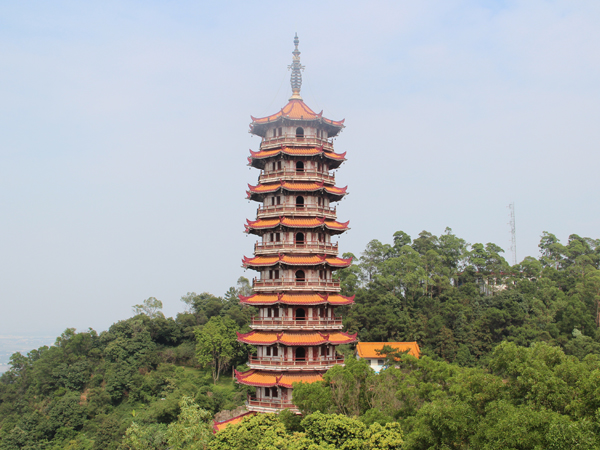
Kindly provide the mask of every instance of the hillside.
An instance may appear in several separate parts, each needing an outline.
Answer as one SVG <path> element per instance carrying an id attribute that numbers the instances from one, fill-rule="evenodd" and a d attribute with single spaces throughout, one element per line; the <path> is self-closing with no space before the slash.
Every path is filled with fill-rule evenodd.
<path id="1" fill-rule="evenodd" d="M 504 417 L 516 417 L 526 434 L 546 435 L 554 429 L 557 443 L 567 435 L 593 446 L 596 423 L 595 385 L 588 382 L 600 373 L 600 335 L 596 321 L 600 296 L 600 241 L 572 235 L 564 245 L 548 232 L 541 237 L 539 258 L 528 257 L 512 268 L 501 255 L 503 250 L 491 243 L 470 245 L 447 230 L 441 237 L 423 231 L 414 241 L 403 232 L 394 233 L 392 245 L 373 240 L 352 266 L 339 272 L 344 295 L 356 295 L 356 305 L 343 311 L 346 330 L 357 332 L 361 341 L 418 341 L 425 357 L 417 361 L 403 355 L 400 369 L 388 369 L 378 376 L 348 356 L 346 368 L 336 367 L 329 372 L 324 383 L 300 387 L 294 401 L 308 417 L 315 412 L 353 416 L 363 425 L 399 423 L 404 433 L 405 448 L 478 448 L 485 443 L 500 441 L 501 430 L 493 427 Z M 243 364 L 251 348 L 239 348 L 237 355 L 215 385 L 209 367 L 200 368 L 195 355 L 196 336 L 213 317 L 229 318 L 237 329 L 246 332 L 252 311 L 241 306 L 236 295 L 249 293 L 248 282 L 243 278 L 222 297 L 191 293 L 182 298 L 190 311 L 165 319 L 155 298 L 135 306 L 135 317 L 115 323 L 105 332 L 65 330 L 54 345 L 11 356 L 10 369 L 0 377 L 0 450 L 27 449 L 66 449 L 166 448 L 166 444 L 191 416 L 208 425 L 211 414 L 243 404 L 247 388 L 232 382 L 230 368 Z M 281 433 L 310 433 L 311 423 L 289 418 L 269 423 Z M 162 436 L 158 441 L 145 447 L 122 439 L 129 428 L 129 436 Z M 518 448 L 531 448 L 548 443 L 534 437 Z"/>

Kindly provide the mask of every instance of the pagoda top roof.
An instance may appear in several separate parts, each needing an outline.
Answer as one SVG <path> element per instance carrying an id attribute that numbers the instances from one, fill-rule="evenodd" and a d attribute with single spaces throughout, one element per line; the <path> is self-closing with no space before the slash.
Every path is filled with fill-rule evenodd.
<path id="1" fill-rule="evenodd" d="M 267 126 L 286 119 L 292 121 L 315 121 L 323 125 L 328 129 L 330 137 L 335 136 L 344 126 L 345 119 L 338 121 L 331 120 L 323 117 L 323 110 L 319 113 L 315 113 L 309 106 L 304 103 L 302 99 L 292 98 L 280 111 L 266 117 L 258 118 L 251 116 L 252 122 L 250 126 L 251 132 L 260 136 L 264 136 Z"/>
<path id="2" fill-rule="evenodd" d="M 317 372 L 299 373 L 286 373 L 282 374 L 250 369 L 252 370 L 241 372 L 235 370 L 235 374 L 237 381 L 243 384 L 260 387 L 269 387 L 278 386 L 287 388 L 291 388 L 294 382 L 298 382 L 311 383 L 323 380 L 322 374 Z"/>
<path id="3" fill-rule="evenodd" d="M 297 34 L 294 39 L 295 50 L 292 52 L 293 56 L 292 64 L 287 68 L 291 69 L 291 78 L 290 78 L 292 93 L 288 103 L 276 113 L 265 117 L 259 118 L 251 117 L 250 132 L 257 135 L 265 137 L 266 132 L 274 123 L 286 121 L 307 122 L 313 121 L 318 123 L 320 127 L 326 129 L 330 138 L 338 134 L 344 126 L 344 120 L 338 121 L 334 121 L 323 117 L 323 112 L 316 113 L 304 103 L 300 94 L 302 82 L 302 72 L 305 68 L 300 62 L 300 52 L 298 48 L 299 40 Z"/>

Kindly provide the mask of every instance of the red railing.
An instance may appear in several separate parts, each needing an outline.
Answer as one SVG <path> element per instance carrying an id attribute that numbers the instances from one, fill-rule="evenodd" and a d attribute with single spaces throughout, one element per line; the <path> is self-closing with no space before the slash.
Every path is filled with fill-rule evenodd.
<path id="1" fill-rule="evenodd" d="M 308 170 L 298 170 L 287 168 L 279 169 L 274 171 L 262 172 L 259 177 L 259 183 L 264 183 L 278 181 L 282 178 L 289 180 L 293 180 L 296 179 L 304 181 L 322 181 L 331 183 L 335 183 L 335 175 L 330 174 L 326 171 Z"/>
<path id="2" fill-rule="evenodd" d="M 290 250 L 313 250 L 327 252 L 333 252 L 337 254 L 338 248 L 338 243 L 329 243 L 314 241 L 309 241 L 303 244 L 291 241 L 275 241 L 271 242 L 256 242 L 254 248 L 254 252 L 273 250 L 273 251 Z"/>
<path id="3" fill-rule="evenodd" d="M 286 408 L 290 409 L 297 410 L 296 406 L 290 402 L 285 402 L 279 399 L 266 400 L 262 399 L 258 399 L 254 397 L 249 397 L 247 401 L 248 406 L 268 408 L 284 409 Z"/>
<path id="4" fill-rule="evenodd" d="M 264 366 L 268 366 L 296 367 L 318 367 L 335 365 L 344 363 L 344 357 L 339 357 L 334 358 L 328 357 L 321 357 L 316 360 L 294 360 L 286 358 L 276 357 L 267 358 L 265 357 L 259 357 L 252 355 L 249 358 L 249 364 L 254 364 Z"/>
<path id="5" fill-rule="evenodd" d="M 299 326 L 297 327 L 306 326 L 323 326 L 342 325 L 342 317 L 328 318 L 318 318 L 296 319 L 284 317 L 284 318 L 279 317 L 277 318 L 273 317 L 269 318 L 255 318 L 253 315 L 252 320 L 252 326 Z"/>
<path id="6" fill-rule="evenodd" d="M 268 279 L 262 280 L 254 278 L 253 283 L 253 289 L 276 288 L 282 288 L 300 290 L 308 288 L 318 288 L 327 290 L 340 288 L 340 281 L 310 280 L 301 281 L 292 279 Z"/>
<path id="7" fill-rule="evenodd" d="M 323 146 L 324 150 L 333 151 L 333 142 L 327 139 L 319 138 L 315 136 L 306 136 L 302 137 L 290 136 L 277 136 L 279 137 L 263 138 L 260 145 L 260 150 L 265 150 L 287 144 L 292 145 L 311 146 L 315 146 L 319 147 Z"/>
<path id="8" fill-rule="evenodd" d="M 257 217 L 263 217 L 267 215 L 283 215 L 281 214 L 290 215 L 308 215 L 321 214 L 330 218 L 336 218 L 336 207 L 312 206 L 280 205 L 269 205 L 267 206 L 260 206 L 257 210 Z"/>

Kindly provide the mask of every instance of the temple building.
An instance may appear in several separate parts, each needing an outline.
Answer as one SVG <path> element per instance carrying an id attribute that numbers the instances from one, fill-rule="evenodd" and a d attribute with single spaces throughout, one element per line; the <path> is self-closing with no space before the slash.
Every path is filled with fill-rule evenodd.
<path id="1" fill-rule="evenodd" d="M 296 410 L 292 402 L 292 383 L 297 382 L 316 382 L 332 366 L 343 363 L 343 358 L 336 353 L 336 345 L 356 342 L 356 336 L 343 332 L 342 318 L 335 313 L 338 306 L 352 304 L 354 299 L 340 295 L 340 283 L 333 279 L 333 271 L 350 266 L 351 260 L 338 257 L 338 244 L 331 239 L 348 230 L 348 222 L 338 222 L 335 204 L 346 195 L 346 188 L 336 187 L 333 173 L 345 160 L 345 154 L 334 153 L 332 139 L 344 128 L 343 121 L 329 120 L 309 108 L 300 96 L 302 77 L 297 34 L 294 40 L 293 62 L 290 66 L 292 94 L 287 104 L 275 114 L 261 118 L 252 118 L 250 132 L 262 138 L 258 152 L 250 151 L 249 165 L 260 170 L 257 185 L 249 185 L 248 198 L 259 203 L 256 220 L 247 220 L 246 232 L 258 236 L 253 257 L 243 257 L 243 266 L 259 272 L 253 283 L 254 295 L 240 298 L 242 303 L 257 307 L 258 313 L 252 320 L 250 333 L 238 334 L 238 341 L 256 346 L 256 355 L 252 355 L 248 363 L 250 370 L 236 373 L 237 382 L 256 387 L 256 395 L 248 399 L 248 410 L 258 412 L 272 412 L 287 408 Z"/>

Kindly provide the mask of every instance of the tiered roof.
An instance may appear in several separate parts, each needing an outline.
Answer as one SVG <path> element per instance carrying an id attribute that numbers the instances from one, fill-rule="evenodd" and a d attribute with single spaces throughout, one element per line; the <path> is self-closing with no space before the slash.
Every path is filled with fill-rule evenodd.
<path id="1" fill-rule="evenodd" d="M 342 223 L 335 221 L 317 217 L 311 218 L 297 218 L 282 217 L 275 219 L 260 219 L 253 221 L 247 219 L 247 223 L 245 226 L 247 233 L 259 234 L 255 231 L 271 229 L 281 226 L 289 228 L 315 228 L 324 227 L 337 234 L 345 232 L 348 228 L 349 221 Z"/>
<path id="2" fill-rule="evenodd" d="M 347 259 L 335 257 L 330 257 L 322 255 L 300 256 L 293 256 L 282 254 L 269 256 L 256 256 L 252 258 L 244 257 L 243 262 L 244 267 L 263 267 L 272 266 L 280 264 L 294 266 L 306 266 L 327 265 L 333 268 L 344 268 L 350 266 L 352 263 L 352 258 Z"/>
<path id="3" fill-rule="evenodd" d="M 298 382 L 311 383 L 323 380 L 322 374 L 315 372 L 289 373 L 276 373 L 257 370 L 249 370 L 243 373 L 236 370 L 235 374 L 237 381 L 243 384 L 260 387 L 267 387 L 278 386 L 287 388 L 291 388 L 294 382 Z"/>
<path id="4" fill-rule="evenodd" d="M 276 122 L 291 121 L 316 121 L 326 127 L 330 136 L 335 136 L 344 126 L 345 119 L 340 121 L 334 121 L 323 117 L 323 111 L 317 114 L 310 108 L 299 98 L 290 99 L 290 100 L 281 110 L 274 114 L 261 118 L 256 118 L 251 116 L 252 122 L 250 125 L 250 129 L 253 134 L 264 136 L 266 130 Z"/>
<path id="5" fill-rule="evenodd" d="M 317 147 L 313 146 L 305 147 L 287 147 L 283 147 L 271 150 L 263 150 L 256 152 L 250 150 L 251 157 L 248 157 L 249 165 L 259 168 L 264 168 L 264 160 L 278 156 L 281 154 L 292 156 L 304 157 L 311 156 L 320 156 L 329 159 L 331 168 L 335 168 L 345 161 L 346 152 L 339 154 L 324 150 L 323 146 Z"/>
<path id="6" fill-rule="evenodd" d="M 303 305 L 307 306 L 328 304 L 333 305 L 348 305 L 354 303 L 354 296 L 350 297 L 346 297 L 338 294 L 321 294 L 317 293 L 303 294 L 280 293 L 276 294 L 261 293 L 246 297 L 244 296 L 239 296 L 241 303 L 259 306 L 265 306 L 277 304 L 296 305 Z"/>
<path id="7" fill-rule="evenodd" d="M 254 200 L 261 201 L 264 195 L 268 193 L 274 193 L 279 191 L 302 192 L 316 192 L 320 191 L 329 194 L 330 199 L 334 201 L 340 201 L 347 192 L 347 187 L 341 188 L 327 185 L 323 182 L 292 182 L 282 181 L 278 183 L 274 183 L 260 184 L 256 186 L 248 185 L 247 198 Z"/>
<path id="8" fill-rule="evenodd" d="M 331 344 L 337 345 L 355 342 L 357 334 L 352 335 L 344 332 L 334 332 L 326 334 L 316 331 L 285 331 L 281 332 L 261 331 L 252 331 L 248 333 L 241 333 L 237 332 L 238 340 L 253 345 L 267 345 L 280 344 L 288 346 L 295 346 Z"/>

